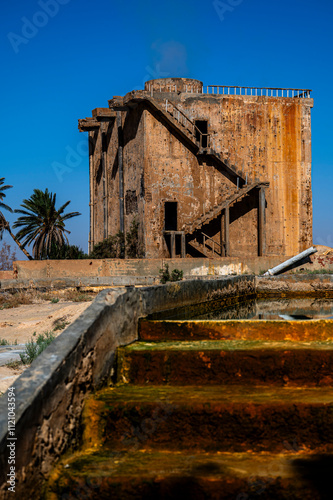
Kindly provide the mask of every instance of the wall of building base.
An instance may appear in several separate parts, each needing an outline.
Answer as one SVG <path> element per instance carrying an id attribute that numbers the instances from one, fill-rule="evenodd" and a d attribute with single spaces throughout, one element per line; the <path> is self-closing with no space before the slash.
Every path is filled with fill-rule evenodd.
<path id="1" fill-rule="evenodd" d="M 237 274 L 260 274 L 288 259 L 290 257 L 254 257 L 246 258 L 227 257 L 214 259 L 201 258 L 171 259 L 136 259 L 74 260 L 22 261 L 14 262 L 12 275 L 6 273 L 6 279 L 23 280 L 66 278 L 75 279 L 76 286 L 80 286 L 80 280 L 85 284 L 84 278 L 93 278 L 97 280 L 95 284 L 98 285 L 97 279 L 110 277 L 117 278 L 124 277 L 133 278 L 133 282 L 118 280 L 106 282 L 110 285 L 151 284 L 155 281 L 147 281 L 148 278 L 158 278 L 160 269 L 167 263 L 170 270 L 175 268 L 183 270 L 184 277 L 209 276 L 223 276 Z M 311 263 L 305 264 L 299 267 L 307 271 L 333 271 L 333 250 L 325 247 L 325 251 L 320 250 L 311 257 Z M 0 276 L 1 281 L 5 278 Z"/>
<path id="2" fill-rule="evenodd" d="M 159 276 L 159 270 L 167 263 L 171 271 L 175 268 L 183 270 L 184 276 L 189 277 L 213 275 L 220 276 L 235 274 L 257 274 L 279 264 L 285 258 L 277 257 L 254 257 L 245 259 L 226 257 L 227 258 L 209 259 L 204 258 L 190 259 L 131 259 L 79 260 L 18 261 L 14 263 L 14 270 L 13 279 L 71 278 L 102 277 L 137 276 L 146 277 Z"/>

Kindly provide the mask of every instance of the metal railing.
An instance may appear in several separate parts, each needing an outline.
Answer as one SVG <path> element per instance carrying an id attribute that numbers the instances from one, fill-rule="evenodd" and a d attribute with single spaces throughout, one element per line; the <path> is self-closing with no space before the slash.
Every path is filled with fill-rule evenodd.
<path id="1" fill-rule="evenodd" d="M 280 88 L 239 86 L 217 85 L 210 85 L 204 86 L 200 89 L 191 85 L 184 85 L 182 92 L 199 94 L 198 93 L 214 95 L 232 95 L 255 96 L 280 97 L 295 98 L 310 98 L 312 90 L 307 89 Z M 181 90 L 176 84 L 168 85 L 162 89 L 162 85 L 160 84 L 159 88 L 155 89 L 153 84 L 149 84 L 148 91 L 153 97 L 154 92 L 165 92 L 176 93 Z"/>
<path id="2" fill-rule="evenodd" d="M 202 92 L 206 94 L 236 95 L 253 96 L 283 97 L 300 98 L 307 98 L 311 97 L 312 90 L 308 89 L 299 89 L 277 88 L 244 87 L 240 86 L 229 86 L 213 85 L 210 85 L 203 87 Z"/>
<path id="3" fill-rule="evenodd" d="M 195 142 L 199 142 L 199 147 L 201 148 L 205 138 L 207 145 L 204 147 L 208 147 L 209 143 L 209 134 L 203 134 L 200 130 L 190 118 L 181 110 L 173 103 L 167 99 L 163 105 L 166 111 L 191 134 L 192 138 Z M 198 135 L 199 141 L 197 138 Z"/>
<path id="4" fill-rule="evenodd" d="M 205 250 L 206 248 L 206 240 L 207 240 L 213 243 L 211 244 L 213 253 L 215 254 L 215 244 L 216 245 L 219 247 L 220 251 L 218 252 L 216 252 L 218 255 L 222 255 L 222 248 L 220 244 L 204 233 L 202 231 L 201 233 L 203 237 L 203 246 Z"/>

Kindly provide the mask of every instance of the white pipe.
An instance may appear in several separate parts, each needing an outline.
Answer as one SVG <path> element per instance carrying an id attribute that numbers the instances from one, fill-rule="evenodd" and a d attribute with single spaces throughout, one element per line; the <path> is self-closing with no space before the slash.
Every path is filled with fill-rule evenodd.
<path id="1" fill-rule="evenodd" d="M 277 266 L 273 268 L 268 270 L 263 276 L 265 276 L 274 275 L 288 267 L 293 264 L 312 254 L 317 252 L 317 251 L 316 247 L 312 247 L 291 258 Z"/>

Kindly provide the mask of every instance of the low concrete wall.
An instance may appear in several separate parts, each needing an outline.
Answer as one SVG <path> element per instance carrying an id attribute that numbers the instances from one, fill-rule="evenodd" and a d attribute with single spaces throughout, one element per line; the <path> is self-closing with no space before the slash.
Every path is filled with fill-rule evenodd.
<path id="1" fill-rule="evenodd" d="M 256 287 L 256 292 L 258 296 L 290 296 L 294 295 L 331 296 L 333 295 L 333 274 L 316 274 L 312 275 L 304 274 L 287 274 L 287 275 L 264 277 L 255 277 Z"/>
<path id="2" fill-rule="evenodd" d="M 123 276 L 158 277 L 160 269 L 167 263 L 170 270 L 175 268 L 183 270 L 184 276 L 188 277 L 213 275 L 218 276 L 237 274 L 257 274 L 281 263 L 281 257 L 256 257 L 245 259 L 226 257 L 215 259 L 200 258 L 196 259 L 189 258 L 183 259 L 139 259 L 71 260 L 18 261 L 14 262 L 14 271 L 13 278 L 18 279 L 72 278 L 79 279 L 93 277 L 118 277 Z"/>
<path id="3" fill-rule="evenodd" d="M 13 278 L 13 271 L 0 271 L 0 280 L 14 279 Z"/>
<path id="4" fill-rule="evenodd" d="M 80 419 L 85 398 L 91 392 L 110 381 L 116 348 L 134 341 L 138 338 L 138 318 L 156 312 L 206 301 L 214 301 L 228 297 L 255 293 L 255 277 L 242 276 L 211 280 L 186 281 L 142 288 L 122 288 L 105 290 L 101 292 L 90 307 L 52 343 L 20 377 L 15 383 L 15 439 L 16 495 L 37 499 L 41 498 L 42 484 L 57 460 L 66 449 L 77 446 L 80 440 Z M 8 406 L 7 395 L 0 397 L 0 498 L 13 498 L 12 493 L 8 491 L 7 476 L 9 470 L 8 457 L 10 440 L 8 434 Z"/>
<path id="5" fill-rule="evenodd" d="M 199 276 L 222 276 L 238 274 L 260 274 L 265 271 L 276 266 L 290 257 L 282 258 L 278 256 L 269 257 L 265 256 L 242 259 L 235 257 L 230 257 L 211 259 L 204 258 L 168 259 L 99 259 L 65 260 L 21 261 L 14 262 L 12 271 L 0 272 L 0 280 L 3 280 L 2 288 L 6 287 L 5 280 L 23 280 L 64 279 L 71 278 L 77 282 L 90 278 L 96 279 L 107 278 L 115 278 L 119 280 L 114 285 L 127 285 L 125 278 L 136 278 L 137 284 L 151 284 L 158 279 L 160 269 L 167 263 L 170 269 L 176 268 L 183 270 L 184 276 L 188 278 Z M 300 266 L 304 271 L 333 271 L 333 248 L 318 246 L 318 252 L 310 257 L 311 262 Z"/>

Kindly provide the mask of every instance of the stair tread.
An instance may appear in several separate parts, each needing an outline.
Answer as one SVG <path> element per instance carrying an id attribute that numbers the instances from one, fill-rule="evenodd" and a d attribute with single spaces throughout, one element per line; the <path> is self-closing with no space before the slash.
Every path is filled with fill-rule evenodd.
<path id="1" fill-rule="evenodd" d="M 312 341 L 333 341 L 333 325 L 332 320 L 321 319 L 311 320 L 288 321 L 283 319 L 279 320 L 272 320 L 260 319 L 256 320 L 238 319 L 214 320 L 152 320 L 142 319 L 140 322 L 139 333 L 140 339 L 145 341 L 152 340 L 162 341 L 181 340 L 234 340 L 238 339 L 247 340 L 279 340 Z"/>
<path id="2" fill-rule="evenodd" d="M 63 461 L 61 465 L 63 475 L 78 476 L 128 476 L 137 476 L 154 477 L 162 475 L 194 474 L 198 476 L 219 477 L 223 476 L 234 477 L 260 476 L 277 477 L 291 477 L 295 474 L 292 464 L 293 460 L 301 458 L 305 460 L 313 457 L 314 453 L 293 450 L 292 444 L 286 442 L 286 453 L 273 454 L 264 452 L 258 453 L 249 452 L 243 453 L 217 452 L 199 453 L 192 450 L 188 451 L 184 450 L 180 452 L 167 450 L 154 451 L 150 450 L 121 450 L 117 451 L 102 449 L 97 451 L 93 450 L 76 453 L 68 459 Z"/>
<path id="3" fill-rule="evenodd" d="M 258 350 L 272 350 L 276 351 L 285 350 L 300 350 L 309 349 L 333 351 L 333 340 L 323 341 L 303 341 L 283 340 L 279 341 L 267 340 L 219 340 L 197 341 L 172 341 L 150 342 L 136 342 L 120 349 L 125 352 L 142 351 L 172 351 L 176 350 L 185 351 L 191 350 L 210 351 Z"/>
<path id="4" fill-rule="evenodd" d="M 261 405 L 293 405 L 298 404 L 333 405 L 333 392 L 331 387 L 306 387 L 302 386 L 296 387 L 261 386 L 250 387 L 242 385 L 192 386 L 160 386 L 148 385 L 144 386 L 128 384 L 124 384 L 102 390 L 94 395 L 94 400 L 102 402 L 107 406 L 113 403 L 137 404 L 163 403 L 175 406 L 182 406 L 199 405 L 207 403 L 214 405 L 233 404 L 248 405 L 252 404 Z"/>

